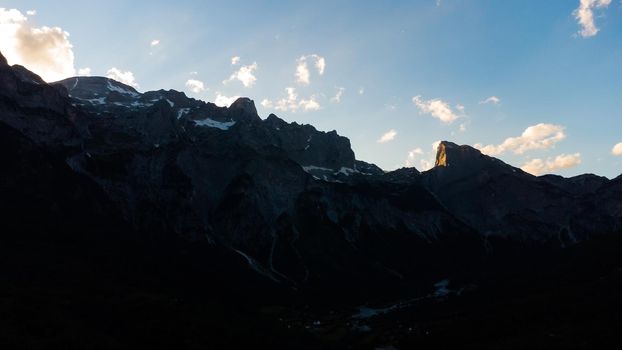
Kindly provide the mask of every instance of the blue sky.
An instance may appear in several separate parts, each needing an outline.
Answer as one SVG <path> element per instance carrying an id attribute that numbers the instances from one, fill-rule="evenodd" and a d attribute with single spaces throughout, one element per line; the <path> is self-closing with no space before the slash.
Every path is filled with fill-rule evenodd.
<path id="1" fill-rule="evenodd" d="M 273 112 L 285 120 L 311 124 L 324 131 L 334 130 L 350 139 L 357 158 L 375 163 L 387 170 L 409 165 L 422 169 L 429 165 L 435 140 L 447 140 L 476 146 L 509 163 L 536 173 L 555 173 L 568 176 L 589 172 L 612 177 L 622 174 L 622 156 L 614 156 L 613 147 L 622 141 L 622 2 L 618 0 L 583 0 L 583 8 L 578 0 L 541 1 L 529 0 L 497 1 L 488 0 L 350 1 L 160 1 L 140 2 L 116 1 L 18 1 L 0 1 L 0 7 L 17 10 L 27 18 L 19 24 L 33 28 L 58 26 L 71 35 L 63 38 L 72 45 L 73 60 L 64 72 L 89 68 L 92 75 L 109 75 L 112 67 L 121 72 L 131 72 L 141 91 L 165 88 L 185 91 L 189 96 L 209 101 L 226 101 L 225 97 L 246 96 L 254 99 L 262 118 Z M 203 82 L 204 91 L 192 92 L 188 80 Z M 30 66 L 26 52 L 8 59 Z M 310 78 L 295 76 L 300 65 Z M 11 52 L 4 42 L 3 53 Z"/>

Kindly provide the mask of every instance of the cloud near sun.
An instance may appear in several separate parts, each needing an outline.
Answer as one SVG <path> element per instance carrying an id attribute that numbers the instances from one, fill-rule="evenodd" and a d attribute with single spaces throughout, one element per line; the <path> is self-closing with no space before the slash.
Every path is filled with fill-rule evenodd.
<path id="1" fill-rule="evenodd" d="M 36 27 L 30 22 L 29 18 L 16 9 L 10 9 L 0 8 L 0 49 L 10 64 L 19 64 L 27 67 L 39 75 L 46 81 L 54 81 L 76 75 L 76 70 L 74 66 L 74 58 L 73 47 L 69 40 L 69 33 L 58 27 Z"/>

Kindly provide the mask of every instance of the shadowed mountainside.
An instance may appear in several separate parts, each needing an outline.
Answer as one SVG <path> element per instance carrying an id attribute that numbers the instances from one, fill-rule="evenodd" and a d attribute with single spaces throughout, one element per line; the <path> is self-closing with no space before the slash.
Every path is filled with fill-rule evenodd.
<path id="1" fill-rule="evenodd" d="M 606 310 L 620 310 L 610 291 L 619 286 L 622 261 L 618 252 L 622 212 L 622 176 L 612 180 L 588 174 L 568 179 L 550 175 L 536 178 L 472 148 L 445 141 L 440 144 L 435 168 L 422 173 L 413 168 L 385 172 L 376 166 L 356 159 L 347 138 L 309 126 L 286 122 L 274 115 L 261 120 L 251 99 L 240 98 L 227 108 L 186 97 L 182 92 L 161 90 L 142 93 L 121 83 L 102 77 L 75 77 L 49 85 L 22 66 L 9 66 L 0 54 L 0 211 L 5 228 L 1 234 L 0 343 L 13 348 L 110 348 L 163 347 L 186 348 L 259 346 L 313 348 L 427 347 L 437 345 L 486 348 L 548 341 L 551 346 L 584 345 L 588 334 L 602 334 L 595 346 L 618 340 L 614 331 L 621 321 Z M 582 329 L 587 336 L 581 339 L 575 330 Z M 553 317 L 542 310 L 555 309 Z"/>

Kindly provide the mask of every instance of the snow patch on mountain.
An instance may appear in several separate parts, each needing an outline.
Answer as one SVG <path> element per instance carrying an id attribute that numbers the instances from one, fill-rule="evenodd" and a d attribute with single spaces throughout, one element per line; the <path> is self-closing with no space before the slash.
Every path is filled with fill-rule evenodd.
<path id="1" fill-rule="evenodd" d="M 342 174 L 346 176 L 350 176 L 350 175 L 355 173 L 359 173 L 360 172 L 356 170 L 351 168 L 345 167 L 341 167 L 338 171 L 333 174 L 335 175 Z"/>
<path id="2" fill-rule="evenodd" d="M 311 165 L 308 166 L 304 166 L 302 167 L 305 172 L 310 173 L 313 171 L 321 171 L 332 172 L 335 170 L 333 169 L 322 167 Z"/>
<path id="3" fill-rule="evenodd" d="M 117 92 L 122 94 L 129 95 L 133 97 L 136 97 L 140 95 L 140 94 L 137 93 L 126 89 L 124 89 L 118 86 L 113 85 L 111 81 L 108 81 L 108 85 L 107 86 L 108 90 Z"/>
<path id="4" fill-rule="evenodd" d="M 216 128 L 222 130 L 229 130 L 232 126 L 236 124 L 236 122 L 235 121 L 223 122 L 218 121 L 208 118 L 201 120 L 196 120 L 192 121 L 194 122 L 196 126 L 204 126 L 212 128 Z"/>
<path id="5" fill-rule="evenodd" d="M 102 105 L 106 103 L 105 101 L 106 97 L 104 97 L 93 99 L 84 99 L 75 97 L 78 99 L 78 100 L 87 102 L 91 104 L 98 104 Z"/>
<path id="6" fill-rule="evenodd" d="M 189 108 L 180 108 L 177 113 L 177 119 L 179 119 L 186 114 L 188 114 L 189 113 L 191 109 Z"/>

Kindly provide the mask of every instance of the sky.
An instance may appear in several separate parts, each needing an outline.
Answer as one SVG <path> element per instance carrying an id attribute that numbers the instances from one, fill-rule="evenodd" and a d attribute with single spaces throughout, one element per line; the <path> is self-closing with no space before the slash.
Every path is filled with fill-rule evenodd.
<path id="1" fill-rule="evenodd" d="M 350 139 L 356 157 L 389 170 L 411 165 L 423 171 L 434 165 L 435 146 L 440 139 L 469 145 L 533 174 L 556 173 L 567 177 L 590 172 L 612 178 L 622 174 L 622 0 L 520 0 L 300 1 L 139 1 L 0 0 L 0 50 L 12 64 L 22 64 L 50 82 L 74 75 L 107 76 L 136 87 L 140 91 L 175 88 L 191 97 L 227 106 L 239 95 L 253 98 L 262 119 L 273 113 L 287 121 L 310 124 L 323 131 L 335 130 Z"/>

